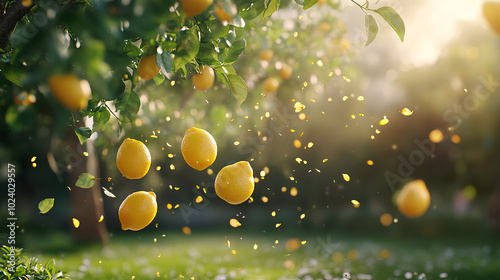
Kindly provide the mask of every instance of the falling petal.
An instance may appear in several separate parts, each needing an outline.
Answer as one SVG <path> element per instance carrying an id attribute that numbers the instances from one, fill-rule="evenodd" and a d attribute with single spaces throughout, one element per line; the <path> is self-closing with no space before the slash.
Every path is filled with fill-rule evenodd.
<path id="1" fill-rule="evenodd" d="M 109 197 L 113 198 L 117 197 L 115 195 L 106 189 L 107 188 L 102 187 L 104 191 L 104 194 Z"/>
<path id="2" fill-rule="evenodd" d="M 385 115 L 384 117 L 381 121 L 380 119 L 379 125 L 384 126 L 382 125 L 386 125 L 389 121 Z"/>
<path id="3" fill-rule="evenodd" d="M 347 174 L 342 174 L 344 180 L 348 182 L 349 180 L 350 182 L 350 176 Z"/>
<path id="4" fill-rule="evenodd" d="M 78 219 L 74 218 L 73 217 L 72 221 L 75 228 L 79 228 L 80 224 L 80 221 Z"/>
<path id="5" fill-rule="evenodd" d="M 403 108 L 401 111 L 401 113 L 405 116 L 409 116 L 413 114 L 413 110 L 412 112 L 411 110 L 407 108 Z"/>

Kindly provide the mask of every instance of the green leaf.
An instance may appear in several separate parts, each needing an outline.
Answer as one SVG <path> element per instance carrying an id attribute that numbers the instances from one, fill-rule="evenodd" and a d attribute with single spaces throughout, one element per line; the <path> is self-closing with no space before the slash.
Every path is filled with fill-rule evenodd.
<path id="1" fill-rule="evenodd" d="M 140 107 L 140 100 L 136 93 L 132 91 L 126 91 L 117 99 L 116 103 L 116 107 L 120 112 L 120 119 L 123 121 L 130 121 L 134 120 Z"/>
<path id="2" fill-rule="evenodd" d="M 88 140 L 91 136 L 92 135 L 92 131 L 90 128 L 86 127 L 77 127 L 75 130 L 75 134 L 76 134 L 79 140 L 80 144 L 82 144 Z"/>
<path id="3" fill-rule="evenodd" d="M 305 3 L 303 9 L 306 10 L 314 6 L 318 1 L 319 0 L 304 0 Z"/>
<path id="4" fill-rule="evenodd" d="M 236 61 L 239 56 L 243 53 L 246 47 L 246 40 L 242 38 L 240 38 L 233 43 L 227 54 L 227 56 L 224 62 L 230 64 Z"/>
<path id="5" fill-rule="evenodd" d="M 3 68 L 2 66 L 1 69 L 0 73 L 2 73 L 6 79 L 20 87 L 22 87 L 22 84 L 26 76 L 26 75 L 25 71 L 24 71 L 18 67 L 5 63 L 7 64 L 3 64 Z"/>
<path id="6" fill-rule="evenodd" d="M 163 51 L 161 54 L 159 53 L 156 54 L 156 61 L 158 66 L 164 75 L 167 76 L 172 70 L 172 62 L 173 60 L 171 55 L 168 51 L 164 50 Z"/>
<path id="7" fill-rule="evenodd" d="M 135 45 L 130 41 L 127 40 L 125 43 L 125 52 L 127 55 L 127 56 L 135 58 L 142 54 L 140 48 Z"/>
<path id="8" fill-rule="evenodd" d="M 203 33 L 207 35 L 207 37 L 208 37 L 215 40 L 221 37 L 224 37 L 229 31 L 230 26 L 228 25 L 224 26 L 221 21 L 220 21 L 216 19 L 216 20 L 209 21 L 200 26 Z"/>
<path id="9" fill-rule="evenodd" d="M 110 113 L 106 107 L 104 106 L 102 106 L 94 113 L 93 118 L 93 131 L 96 131 L 100 129 L 109 121 L 110 117 Z"/>
<path id="10" fill-rule="evenodd" d="M 264 13 L 264 17 L 269 17 L 277 11 L 280 5 L 280 0 L 271 0 L 271 2 L 267 5 Z"/>
<path id="11" fill-rule="evenodd" d="M 93 176 L 87 173 L 82 173 L 79 177 L 75 185 L 75 186 L 86 189 L 90 188 L 94 185 L 96 178 Z"/>
<path id="12" fill-rule="evenodd" d="M 201 42 L 199 51 L 196 58 L 201 62 L 204 64 L 209 65 L 215 65 L 219 64 L 217 58 L 217 52 L 214 44 L 213 41 L 205 37 L 203 37 Z"/>
<path id="13" fill-rule="evenodd" d="M 375 12 L 382 16 L 390 25 L 394 30 L 399 37 L 402 43 L 404 40 L 405 30 L 405 26 L 403 21 L 399 14 L 392 8 L 387 6 L 385 6 L 373 11 Z"/>
<path id="14" fill-rule="evenodd" d="M 178 44 L 175 52 L 175 56 L 173 61 L 174 69 L 174 73 L 187 63 L 195 58 L 199 50 L 200 42 L 198 31 L 194 29 L 188 29 L 190 30 L 185 30 L 180 33 L 180 40 Z"/>
<path id="15" fill-rule="evenodd" d="M 367 37 L 367 41 L 365 46 L 368 46 L 375 38 L 378 32 L 378 24 L 374 17 L 371 15 L 366 15 L 365 18 L 365 25 Z"/>
<path id="16" fill-rule="evenodd" d="M 246 83 L 245 82 L 241 77 L 235 74 L 228 74 L 227 77 L 231 91 L 238 101 L 240 106 L 243 102 L 244 102 L 247 96 L 247 92 L 248 92 Z"/>
<path id="17" fill-rule="evenodd" d="M 162 75 L 159 74 L 155 76 L 154 75 L 153 79 L 156 85 L 159 85 L 163 83 L 165 79 L 166 78 Z"/>
<path id="18" fill-rule="evenodd" d="M 41 214 L 44 214 L 48 212 L 53 207 L 54 203 L 54 198 L 47 198 L 43 200 L 38 204 L 38 209 L 39 209 Z"/>
<path id="19" fill-rule="evenodd" d="M 305 1 L 303 0 L 293 0 L 299 5 L 303 5 L 301 6 L 305 5 Z"/>

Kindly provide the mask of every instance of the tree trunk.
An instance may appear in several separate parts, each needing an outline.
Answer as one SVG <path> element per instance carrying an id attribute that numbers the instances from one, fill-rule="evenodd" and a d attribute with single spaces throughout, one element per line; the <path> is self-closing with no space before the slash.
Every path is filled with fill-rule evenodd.
<path id="1" fill-rule="evenodd" d="M 74 236 L 77 241 L 97 241 L 103 244 L 107 244 L 109 240 L 108 232 L 106 227 L 105 220 L 99 222 L 101 215 L 104 215 L 103 200 L 102 193 L 97 180 L 94 186 L 88 189 L 77 187 L 74 185 L 82 173 L 88 173 L 99 179 L 99 162 L 95 154 L 94 141 L 88 140 L 81 147 L 79 141 L 72 130 L 70 136 L 66 137 L 69 146 L 72 151 L 87 152 L 88 156 L 81 154 L 82 160 L 74 166 L 72 166 L 69 172 L 69 179 L 71 190 L 71 200 L 72 214 L 80 223 L 79 227 L 74 229 Z"/>

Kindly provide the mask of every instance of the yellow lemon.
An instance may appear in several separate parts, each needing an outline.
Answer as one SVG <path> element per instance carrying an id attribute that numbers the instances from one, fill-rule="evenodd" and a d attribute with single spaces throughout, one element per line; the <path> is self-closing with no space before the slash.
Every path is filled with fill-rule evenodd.
<path id="1" fill-rule="evenodd" d="M 151 163 L 151 156 L 149 151 L 147 147 L 140 141 L 134 139 L 126 138 L 119 148 L 117 153 L 116 162 L 118 168 L 122 175 L 129 179 L 139 179 L 145 176 L 149 170 Z"/>
<path id="2" fill-rule="evenodd" d="M 230 7 L 229 5 L 230 10 L 229 11 L 225 9 L 224 8 L 221 1 L 219 3 L 215 9 L 214 8 L 214 12 L 217 18 L 218 19 L 223 22 L 230 22 L 233 18 L 234 16 L 237 12 L 236 6 L 235 5 L 231 3 Z"/>
<path id="3" fill-rule="evenodd" d="M 192 76 L 192 80 L 195 87 L 199 90 L 207 90 L 211 88 L 213 86 L 214 82 L 215 74 L 214 76 L 214 71 L 211 67 L 207 66 L 203 66 L 203 67 L 200 74 L 196 74 Z"/>
<path id="4" fill-rule="evenodd" d="M 154 192 L 137 191 L 129 195 L 125 199 L 121 204 L 119 208 L 119 219 L 123 230 L 129 230 L 136 231 L 140 230 L 144 228 L 152 222 L 156 215 L 157 211 L 157 207 L 156 196 Z"/>
<path id="5" fill-rule="evenodd" d="M 138 76 L 144 80 L 149 80 L 155 77 L 160 71 L 159 67 L 157 66 L 156 59 L 156 55 L 148 55 L 142 57 L 139 62 L 138 69 Z"/>
<path id="6" fill-rule="evenodd" d="M 215 140 L 211 134 L 205 130 L 193 127 L 186 131 L 181 143 L 181 152 L 186 163 L 193 168 L 200 171 L 210 166 L 215 160 L 217 156 L 217 145 Z"/>
<path id="7" fill-rule="evenodd" d="M 284 80 L 286 80 L 290 78 L 292 76 L 293 72 L 292 68 L 288 65 L 284 64 L 280 70 L 279 73 L 280 77 Z"/>
<path id="8" fill-rule="evenodd" d="M 489 23 L 493 30 L 494 29 L 499 35 L 500 33 L 500 2 L 498 2 L 488 1 L 483 4 L 483 14 Z"/>
<path id="9" fill-rule="evenodd" d="M 263 90 L 268 93 L 274 92 L 278 90 L 279 86 L 279 81 L 275 78 L 271 77 L 264 80 L 263 85 Z"/>
<path id="10" fill-rule="evenodd" d="M 259 55 L 261 60 L 270 61 L 272 59 L 273 55 L 273 51 L 269 49 L 267 50 L 262 50 Z"/>
<path id="11" fill-rule="evenodd" d="M 87 107 L 89 99 L 91 98 L 91 90 L 90 85 L 88 81 L 80 79 L 73 74 L 69 74 L 61 75 L 54 75 L 49 78 L 48 85 L 52 93 L 57 100 L 64 106 L 70 109 L 78 109 L 76 110 L 84 109 Z"/>
<path id="12" fill-rule="evenodd" d="M 185 12 L 187 17 L 192 17 L 200 14 L 207 10 L 212 4 L 214 0 L 180 0 L 180 4 L 182 8 Z"/>
<path id="13" fill-rule="evenodd" d="M 418 179 L 408 182 L 401 190 L 398 195 L 396 201 L 399 211 L 406 216 L 412 218 L 420 217 L 427 211 L 430 205 L 430 195 L 428 190 L 423 180 Z"/>
<path id="14" fill-rule="evenodd" d="M 216 193 L 220 198 L 233 205 L 240 204 L 249 199 L 254 190 L 254 180 L 252 168 L 248 161 L 241 161 L 234 164 L 226 166 L 219 171 L 215 181 L 215 189 Z"/>

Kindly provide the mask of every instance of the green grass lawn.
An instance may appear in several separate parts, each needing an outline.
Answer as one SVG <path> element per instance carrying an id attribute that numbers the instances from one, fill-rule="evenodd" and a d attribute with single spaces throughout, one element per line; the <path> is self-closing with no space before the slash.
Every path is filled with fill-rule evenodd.
<path id="1" fill-rule="evenodd" d="M 375 237 L 368 235 L 351 235 L 343 233 L 321 234 L 301 233 L 294 235 L 285 234 L 273 235 L 262 233 L 225 234 L 221 232 L 193 232 L 190 236 L 179 233 L 157 233 L 127 232 L 112 236 L 110 244 L 104 248 L 98 245 L 74 246 L 69 237 L 62 235 L 54 235 L 43 237 L 44 243 L 35 244 L 36 240 L 28 241 L 24 255 L 37 256 L 43 263 L 51 258 L 55 259 L 57 268 L 69 273 L 73 279 L 221 279 L 341 279 L 345 272 L 350 273 L 350 279 L 417 279 L 423 272 L 428 279 L 500 279 L 500 242 L 494 238 L 446 238 L 432 239 Z M 307 242 L 295 251 L 286 250 L 286 243 L 291 237 Z M 57 240 L 59 247 L 49 246 Z"/>

